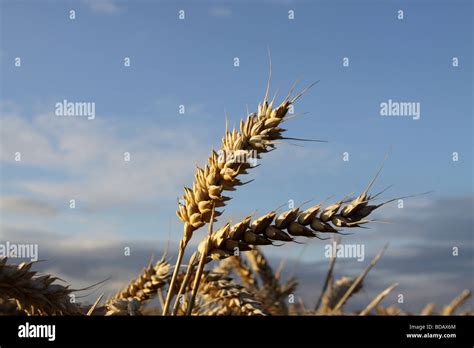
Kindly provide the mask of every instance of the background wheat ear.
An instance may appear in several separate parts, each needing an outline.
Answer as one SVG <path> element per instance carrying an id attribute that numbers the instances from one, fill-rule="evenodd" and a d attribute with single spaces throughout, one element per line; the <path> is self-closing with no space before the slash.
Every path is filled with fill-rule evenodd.
<path id="1" fill-rule="evenodd" d="M 260 316 L 267 315 L 268 313 L 261 301 L 244 287 L 236 283 L 229 277 L 222 273 L 218 273 L 213 270 L 205 275 L 199 285 L 199 289 L 198 294 L 200 298 L 198 308 L 200 308 L 199 314 L 204 315 L 231 315 Z"/>
<path id="2" fill-rule="evenodd" d="M 78 291 L 56 283 L 60 279 L 49 275 L 37 275 L 37 272 L 30 270 L 34 262 L 21 263 L 17 265 L 13 264 L 7 264 L 7 258 L 0 258 L 0 296 L 3 300 L 11 304 L 11 299 L 16 302 L 18 310 L 24 311 L 28 315 L 78 315 L 83 314 L 83 310 L 77 305 L 71 302 L 70 296 L 73 292 Z"/>
<path id="3" fill-rule="evenodd" d="M 134 298 L 141 302 L 143 302 L 150 299 L 156 295 L 157 291 L 167 285 L 170 274 L 171 267 L 166 259 L 166 255 L 165 255 L 154 264 L 150 262 L 148 266 L 144 268 L 137 278 L 130 281 L 127 287 L 115 294 L 114 299 L 121 299 Z"/>
<path id="4" fill-rule="evenodd" d="M 107 315 L 139 315 L 142 307 L 146 301 L 154 297 L 160 289 L 167 285 L 169 280 L 171 267 L 166 258 L 166 252 L 154 265 L 151 261 L 148 266 L 144 268 L 137 278 L 131 280 L 129 284 L 123 289 L 107 300 L 105 307 Z"/>

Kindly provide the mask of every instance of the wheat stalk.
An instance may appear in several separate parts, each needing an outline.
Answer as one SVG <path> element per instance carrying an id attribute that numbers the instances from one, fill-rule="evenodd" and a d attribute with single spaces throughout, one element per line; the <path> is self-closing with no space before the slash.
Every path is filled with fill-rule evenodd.
<path id="1" fill-rule="evenodd" d="M 461 294 L 454 299 L 450 304 L 444 307 L 441 313 L 441 315 L 452 315 L 456 310 L 458 308 L 471 296 L 471 291 L 467 290 L 464 290 Z"/>
<path id="2" fill-rule="evenodd" d="M 333 255 L 330 259 L 329 267 L 327 272 L 326 275 L 322 290 L 321 289 L 320 295 L 315 306 L 315 311 L 318 311 L 321 305 L 323 298 L 327 291 L 330 286 L 332 287 L 333 279 L 333 275 L 335 264 L 337 259 L 336 255 Z M 334 245 L 336 246 L 340 243 L 340 239 L 339 238 L 334 240 Z"/>
<path id="3" fill-rule="evenodd" d="M 194 276 L 194 272 L 195 262 L 198 256 L 198 255 L 195 251 L 190 258 L 186 272 L 183 280 L 177 283 L 181 283 L 180 287 L 177 295 L 175 301 L 172 311 L 172 315 L 177 315 L 179 308 L 181 295 L 185 292 L 188 285 L 191 280 L 191 277 Z"/>
<path id="4" fill-rule="evenodd" d="M 432 315 L 433 312 L 435 308 L 435 304 L 433 303 L 428 303 L 422 310 L 420 313 L 420 315 L 426 316 L 428 315 Z"/>
<path id="5" fill-rule="evenodd" d="M 48 275 L 38 276 L 36 272 L 30 270 L 34 262 L 22 263 L 18 265 L 11 264 L 7 264 L 7 258 L 0 258 L 0 297 L 7 299 L 16 299 L 18 309 L 22 310 L 29 315 L 78 315 L 83 313 L 80 307 L 71 302 L 70 295 L 76 290 L 55 283 L 59 278 Z"/>
<path id="6" fill-rule="evenodd" d="M 207 255 L 209 251 L 210 243 L 213 231 L 213 224 L 214 218 L 215 208 L 216 207 L 212 206 L 211 215 L 211 220 L 209 226 L 207 238 L 204 240 L 203 249 L 200 249 L 199 252 L 200 257 L 196 277 L 195 275 L 193 290 L 189 306 L 188 305 L 187 315 L 190 315 L 192 310 L 199 286 L 202 274 L 204 270 L 205 263 Z"/>
<path id="7" fill-rule="evenodd" d="M 333 308 L 333 312 L 337 312 L 344 304 L 347 300 L 352 294 L 354 292 L 360 287 L 363 281 L 372 268 L 376 265 L 384 253 L 388 246 L 389 245 L 385 245 L 373 259 L 365 270 L 359 274 L 359 276 L 352 282 L 350 286 L 345 293 Z"/>
<path id="8" fill-rule="evenodd" d="M 369 314 L 373 309 L 377 307 L 377 306 L 392 290 L 398 286 L 398 283 L 394 283 L 379 294 L 374 299 L 366 308 L 359 313 L 360 316 L 365 316 Z"/>
<path id="9" fill-rule="evenodd" d="M 318 309 L 320 313 L 328 314 L 334 312 L 334 309 L 354 283 L 355 282 L 355 278 L 348 277 L 344 276 L 334 282 L 334 284 L 331 283 L 328 287 L 322 298 L 322 306 Z M 350 294 L 345 301 L 351 296 L 356 293 L 362 288 L 362 284 L 359 283 L 353 290 Z"/>

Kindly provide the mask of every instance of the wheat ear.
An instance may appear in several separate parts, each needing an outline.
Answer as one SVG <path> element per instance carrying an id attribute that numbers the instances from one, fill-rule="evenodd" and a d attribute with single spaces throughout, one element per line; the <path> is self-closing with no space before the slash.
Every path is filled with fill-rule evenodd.
<path id="1" fill-rule="evenodd" d="M 252 290 L 258 287 L 257 280 L 249 266 L 241 256 L 232 256 L 231 258 L 225 259 L 220 262 L 221 267 L 229 267 L 240 279 L 243 285 L 247 288 Z"/>
<path id="2" fill-rule="evenodd" d="M 240 132 L 234 128 L 231 132 L 226 125 L 226 131 L 222 141 L 221 154 L 224 154 L 224 158 L 213 150 L 204 168 L 197 168 L 192 188 L 185 188 L 184 203 L 180 205 L 177 211 L 177 215 L 184 223 L 184 232 L 179 247 L 176 265 L 171 282 L 172 291 L 168 293 L 163 313 L 167 314 L 178 270 L 186 247 L 194 231 L 210 221 L 211 207 L 222 207 L 229 198 L 222 195 L 223 190 L 234 191 L 235 187 L 244 184 L 236 177 L 242 174 L 246 174 L 251 165 L 248 161 L 240 162 L 238 158 L 259 158 L 259 155 L 275 148 L 276 140 L 283 139 L 282 132 L 285 130 L 279 127 L 287 114 L 291 105 L 303 95 L 313 84 L 309 86 L 293 98 L 290 97 L 297 83 L 291 89 L 287 96 L 277 107 L 273 108 L 274 99 L 269 103 L 268 96 L 271 78 L 271 59 L 269 53 L 270 63 L 270 71 L 264 101 L 258 105 L 257 113 L 247 114 L 247 119 L 240 122 Z M 222 213 L 218 211 L 214 213 L 216 217 Z"/>
<path id="3" fill-rule="evenodd" d="M 158 290 L 167 284 L 170 274 L 171 267 L 164 256 L 153 265 L 151 262 L 148 266 L 144 268 L 137 278 L 132 280 L 128 285 L 128 286 L 116 294 L 112 299 L 123 299 L 134 298 L 141 302 L 148 300 L 155 296 Z"/>
<path id="4" fill-rule="evenodd" d="M 36 272 L 30 270 L 34 262 L 22 263 L 18 265 L 11 264 L 7 264 L 7 258 L 0 258 L 0 297 L 7 299 L 16 299 L 18 309 L 22 310 L 29 315 L 79 315 L 83 313 L 80 307 L 71 302 L 70 296 L 75 290 L 71 289 L 67 286 L 63 286 L 55 283 L 59 278 L 48 275 L 38 276 Z"/>
<path id="5" fill-rule="evenodd" d="M 144 268 L 137 278 L 132 280 L 127 286 L 127 287 L 120 291 L 107 301 L 105 305 L 106 315 L 138 315 L 143 304 L 157 294 L 157 291 L 167 285 L 169 279 L 171 265 L 167 262 L 165 254 L 161 259 L 154 264 L 151 261 L 148 266 Z"/>
<path id="6" fill-rule="evenodd" d="M 285 314 L 288 312 L 286 304 L 283 300 L 284 294 L 282 294 L 281 287 L 279 280 L 263 253 L 257 248 L 246 253 L 245 253 L 253 271 L 258 274 L 261 281 L 261 285 L 259 289 L 259 296 L 266 305 L 270 312 L 275 315 L 280 315 Z"/>
<path id="7" fill-rule="evenodd" d="M 241 161 L 242 158 L 250 159 L 259 158 L 260 154 L 268 152 L 274 149 L 277 140 L 285 139 L 282 135 L 284 129 L 279 126 L 284 120 L 292 104 L 306 92 L 313 84 L 306 88 L 292 99 L 291 94 L 295 86 L 290 91 L 285 99 L 274 109 L 273 100 L 269 103 L 268 97 L 271 75 L 270 67 L 270 76 L 267 86 L 267 90 L 263 102 L 258 105 L 257 113 L 249 114 L 245 121 L 241 119 L 239 132 L 235 127 L 231 132 L 227 126 L 222 142 L 220 154 L 213 150 L 204 168 L 197 167 L 195 175 L 195 179 L 192 188 L 184 188 L 185 193 L 177 211 L 178 217 L 184 222 L 183 235 L 179 245 L 178 256 L 167 297 L 163 311 L 163 315 L 167 314 L 169 308 L 178 271 L 181 264 L 185 249 L 195 230 L 210 222 L 212 207 L 217 208 L 225 206 L 225 202 L 231 198 L 222 195 L 223 191 L 231 191 L 244 184 L 237 177 L 244 174 L 252 167 L 250 161 Z M 215 211 L 213 217 L 218 217 L 223 212 Z"/>
<path id="8" fill-rule="evenodd" d="M 198 293 L 200 298 L 205 302 L 201 308 L 205 306 L 212 306 L 207 311 L 201 314 L 208 315 L 267 315 L 261 302 L 253 295 L 242 286 L 232 281 L 232 279 L 220 273 L 210 272 L 204 276 L 200 285 Z"/>
<path id="9" fill-rule="evenodd" d="M 320 203 L 301 212 L 299 208 L 290 209 L 278 215 L 276 211 L 272 211 L 254 220 L 249 216 L 238 223 L 231 226 L 229 223 L 212 233 L 209 244 L 206 237 L 198 246 L 200 253 L 207 251 L 208 261 L 212 259 L 219 260 L 233 256 L 237 249 L 240 252 L 252 250 L 254 246 L 271 245 L 275 242 L 293 242 L 298 237 L 323 239 L 320 234 L 329 233 L 341 233 L 338 228 L 353 228 L 358 227 L 371 221 L 355 219 L 350 214 L 344 217 L 338 213 L 340 209 L 344 209 L 345 200 L 341 200 L 322 210 Z M 359 211 L 354 209 L 354 213 Z"/>

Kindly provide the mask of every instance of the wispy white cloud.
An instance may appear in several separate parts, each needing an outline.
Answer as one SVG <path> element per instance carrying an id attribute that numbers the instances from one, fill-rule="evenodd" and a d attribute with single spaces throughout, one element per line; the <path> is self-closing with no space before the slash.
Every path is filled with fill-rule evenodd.
<path id="1" fill-rule="evenodd" d="M 58 212 L 56 208 L 48 203 L 40 200 L 18 196 L 4 196 L 0 198 L 0 211 L 5 212 L 11 212 L 24 215 L 31 215 L 52 216 L 56 215 Z"/>
<path id="2" fill-rule="evenodd" d="M 189 180 L 194 169 L 194 159 L 205 158 L 208 148 L 196 132 L 184 129 L 148 128 L 130 130 L 126 127 L 121 128 L 115 121 L 113 125 L 102 119 L 89 120 L 70 118 L 62 119 L 53 115 L 43 114 L 30 120 L 14 114 L 8 114 L 2 118 L 2 145 L 0 151 L 0 161 L 11 163 L 17 166 L 16 170 L 22 170 L 31 172 L 31 168 L 41 168 L 56 173 L 53 180 L 47 177 L 39 179 L 33 178 L 16 179 L 13 177 L 5 178 L 3 183 L 46 199 L 67 201 L 72 198 L 81 201 L 82 207 L 88 209 L 98 209 L 126 203 L 146 202 L 152 199 L 175 197 L 181 192 L 181 186 Z M 22 152 L 22 162 L 14 162 L 14 152 Z M 124 161 L 124 152 L 130 152 L 130 162 Z"/>

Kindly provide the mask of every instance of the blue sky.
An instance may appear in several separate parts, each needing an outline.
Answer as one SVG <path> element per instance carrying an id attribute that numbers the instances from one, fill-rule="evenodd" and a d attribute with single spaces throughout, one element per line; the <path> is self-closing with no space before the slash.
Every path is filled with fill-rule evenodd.
<path id="1" fill-rule="evenodd" d="M 290 136 L 324 139 L 330 142 L 304 144 L 304 148 L 285 145 L 262 159 L 261 166 L 250 175 L 257 180 L 240 190 L 226 209 L 226 218 L 242 217 L 256 210 L 263 213 L 293 199 L 297 205 L 309 199 L 321 200 L 331 195 L 338 197 L 363 189 L 391 147 L 391 153 L 376 188 L 394 185 L 387 197 L 434 190 L 433 194 L 407 202 L 407 213 L 445 199 L 472 197 L 472 122 L 473 116 L 472 99 L 472 2 L 468 1 L 202 1 L 174 2 L 128 1 L 1 1 L 1 191 L 3 198 L 1 219 L 3 235 L 56 235 L 63 239 L 76 238 L 86 245 L 113 240 L 175 242 L 181 237 L 181 225 L 175 216 L 176 198 L 182 194 L 182 186 L 191 184 L 195 164 L 202 164 L 213 145 L 218 146 L 225 126 L 225 110 L 234 124 L 262 99 L 268 75 L 267 46 L 271 49 L 273 68 L 272 92 L 283 98 L 294 81 L 301 78 L 300 88 L 316 80 L 321 81 L 296 104 L 295 111 L 308 113 L 285 124 Z M 54 104 L 63 100 L 96 102 L 96 120 L 54 117 Z M 383 118 L 379 113 L 380 103 L 390 100 L 421 103 L 421 120 L 404 117 Z M 416 227 L 414 232 L 394 241 L 395 245 L 417 244 Z M 312 244 L 304 254 L 307 261 L 321 260 L 320 253 Z M 380 217 L 400 216 L 393 206 L 386 208 Z M 298 256 L 302 248 L 290 246 L 286 255 Z M 76 197 L 79 207 L 71 212 L 67 201 Z M 121 154 L 130 151 L 133 160 L 125 165 Z M 12 160 L 14 152 L 21 151 L 23 159 L 20 164 Z M 21 68 L 14 67 L 15 56 L 23 59 Z M 123 67 L 124 56 L 131 59 L 131 67 Z M 342 153 L 350 153 L 350 162 L 342 162 Z M 405 19 L 397 20 L 397 10 L 403 9 Z M 69 10 L 76 10 L 76 20 L 69 20 Z M 185 20 L 178 20 L 178 10 L 185 10 Z M 288 10 L 295 10 L 295 20 L 288 20 Z M 240 67 L 233 67 L 233 57 L 240 57 Z M 342 67 L 343 57 L 349 57 L 350 67 Z M 452 67 L 452 57 L 459 57 L 459 67 Z M 180 103 L 187 109 L 184 115 L 177 114 Z M 459 162 L 452 162 L 452 152 L 459 152 Z M 364 242 L 370 243 L 370 233 L 363 231 Z M 464 241 L 472 246 L 472 234 Z"/>

